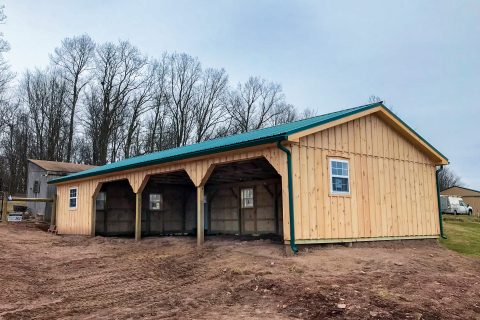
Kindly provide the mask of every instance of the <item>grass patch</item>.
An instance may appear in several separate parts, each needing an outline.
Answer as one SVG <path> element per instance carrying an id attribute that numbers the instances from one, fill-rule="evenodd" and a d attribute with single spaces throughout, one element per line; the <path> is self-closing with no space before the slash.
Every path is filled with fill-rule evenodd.
<path id="1" fill-rule="evenodd" d="M 449 216 L 445 216 L 444 221 L 444 227 L 445 233 L 448 239 L 441 239 L 441 244 L 451 250 L 453 250 L 466 255 L 480 257 L 480 219 L 466 216 L 457 217 L 453 218 Z"/>

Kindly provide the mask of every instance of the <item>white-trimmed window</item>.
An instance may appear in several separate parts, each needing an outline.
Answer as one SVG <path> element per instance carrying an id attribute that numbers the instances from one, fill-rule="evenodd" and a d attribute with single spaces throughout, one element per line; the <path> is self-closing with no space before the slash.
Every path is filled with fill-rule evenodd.
<path id="1" fill-rule="evenodd" d="M 253 193 L 254 195 L 253 188 L 244 188 L 242 189 L 241 190 L 241 207 L 244 208 L 253 208 L 254 206 L 254 198 Z"/>
<path id="2" fill-rule="evenodd" d="M 162 194 L 150 194 L 149 197 L 149 209 L 152 210 L 162 210 L 163 208 L 163 198 Z"/>
<path id="3" fill-rule="evenodd" d="M 96 199 L 96 210 L 105 210 L 106 204 L 106 192 L 99 192 Z"/>
<path id="4" fill-rule="evenodd" d="M 77 187 L 73 187 L 69 189 L 69 209 L 76 209 L 77 207 L 78 192 L 78 188 Z"/>
<path id="5" fill-rule="evenodd" d="M 337 194 L 344 195 L 350 193 L 349 180 L 349 164 L 348 160 L 340 159 L 329 159 L 330 169 L 330 190 L 331 194 Z"/>

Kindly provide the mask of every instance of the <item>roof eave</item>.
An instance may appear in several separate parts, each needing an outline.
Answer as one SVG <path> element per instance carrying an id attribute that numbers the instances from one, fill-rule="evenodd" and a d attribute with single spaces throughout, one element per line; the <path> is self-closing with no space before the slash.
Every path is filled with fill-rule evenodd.
<path id="1" fill-rule="evenodd" d="M 73 175 L 69 175 L 48 181 L 48 184 L 58 184 L 70 181 L 78 180 L 94 176 L 98 176 L 112 173 L 125 171 L 149 166 L 163 164 L 171 162 L 194 158 L 216 153 L 241 149 L 285 140 L 288 138 L 284 133 L 280 135 L 277 135 L 260 139 L 220 147 L 197 151 L 176 156 L 173 156 L 165 158 L 146 161 L 139 163 L 134 163 L 120 167 L 116 167 L 99 172 L 87 172 Z"/>

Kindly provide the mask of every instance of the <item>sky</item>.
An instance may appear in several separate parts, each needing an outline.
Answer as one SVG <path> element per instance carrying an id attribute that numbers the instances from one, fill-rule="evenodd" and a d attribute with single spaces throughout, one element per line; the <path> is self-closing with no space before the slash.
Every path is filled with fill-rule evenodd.
<path id="1" fill-rule="evenodd" d="M 14 71 L 21 75 L 27 68 L 43 67 L 48 64 L 48 55 L 66 37 L 87 33 L 97 42 L 128 40 L 150 57 L 160 57 L 163 52 L 185 52 L 200 59 L 204 67 L 225 68 L 231 84 L 246 81 L 252 74 L 281 84 L 288 102 L 294 104 L 299 110 L 307 107 L 325 113 L 367 103 L 370 95 L 380 96 L 396 114 L 450 159 L 451 167 L 469 188 L 480 189 L 480 1 L 352 1 L 271 1 L 255 0 L 227 1 L 67 0 L 3 0 L 7 21 L 0 29 L 12 47 L 7 56 Z"/>

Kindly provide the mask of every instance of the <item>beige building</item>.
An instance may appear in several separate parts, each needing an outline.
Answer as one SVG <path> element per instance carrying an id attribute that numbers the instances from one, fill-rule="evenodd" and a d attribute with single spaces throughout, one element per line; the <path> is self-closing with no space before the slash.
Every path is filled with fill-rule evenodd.
<path id="1" fill-rule="evenodd" d="M 480 216 L 480 191 L 475 190 L 467 188 L 455 186 L 441 191 L 441 195 L 450 195 L 462 197 L 465 203 L 469 204 L 472 208 L 473 210 L 473 214 L 477 216 Z"/>
<path id="2" fill-rule="evenodd" d="M 295 250 L 297 244 L 407 239 L 437 238 L 440 231 L 437 187 L 436 182 L 436 166 L 449 164 L 447 159 L 380 102 L 299 121 L 132 158 L 70 175 L 51 181 L 57 188 L 57 229 L 60 234 L 107 235 L 132 235 L 138 239 L 146 235 L 177 234 L 196 234 L 199 244 L 203 243 L 205 234 L 264 235 L 276 235 Z"/>

